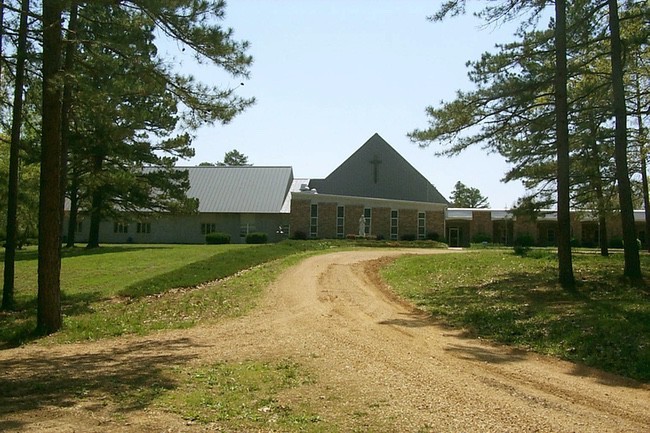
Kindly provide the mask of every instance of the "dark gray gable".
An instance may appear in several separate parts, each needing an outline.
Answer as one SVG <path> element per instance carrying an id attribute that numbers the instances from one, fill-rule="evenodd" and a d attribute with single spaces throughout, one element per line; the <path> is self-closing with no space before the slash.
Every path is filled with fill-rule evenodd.
<path id="1" fill-rule="evenodd" d="M 375 133 L 372 137 L 325 179 L 315 179 L 310 182 L 310 188 L 314 188 L 321 194 L 343 195 L 412 201 L 439 203 L 448 204 L 447 200 L 440 194 L 434 186 L 380 136 Z"/>

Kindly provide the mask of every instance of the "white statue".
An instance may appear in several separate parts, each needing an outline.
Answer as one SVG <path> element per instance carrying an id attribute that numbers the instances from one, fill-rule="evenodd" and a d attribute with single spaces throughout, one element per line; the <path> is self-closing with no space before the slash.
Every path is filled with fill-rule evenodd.
<path id="1" fill-rule="evenodd" d="M 365 230 L 366 224 L 364 215 L 362 214 L 359 219 L 359 236 L 365 237 Z"/>

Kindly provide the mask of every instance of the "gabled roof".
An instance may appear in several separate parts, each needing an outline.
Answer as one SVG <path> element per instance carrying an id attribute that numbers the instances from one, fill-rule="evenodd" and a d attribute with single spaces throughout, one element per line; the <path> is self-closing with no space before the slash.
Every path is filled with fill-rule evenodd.
<path id="1" fill-rule="evenodd" d="M 187 196 L 199 199 L 199 212 L 216 213 L 282 213 L 283 205 L 293 181 L 293 172 L 291 167 L 259 167 L 249 166 L 235 167 L 209 166 L 207 167 L 178 167 L 179 170 L 188 170 L 190 186 Z"/>
<path id="2" fill-rule="evenodd" d="M 380 136 L 376 133 L 325 179 L 312 179 L 309 186 L 322 194 L 353 196 L 448 204 L 447 200 L 443 197 L 433 185 Z"/>

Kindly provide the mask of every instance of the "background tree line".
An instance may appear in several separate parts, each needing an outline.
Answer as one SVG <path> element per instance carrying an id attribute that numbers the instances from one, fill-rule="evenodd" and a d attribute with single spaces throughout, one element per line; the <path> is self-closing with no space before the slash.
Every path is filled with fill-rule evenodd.
<path id="1" fill-rule="evenodd" d="M 194 212 L 198 204 L 185 196 L 189 186 L 187 174 L 173 168 L 177 159 L 193 157 L 192 132 L 201 125 L 227 122 L 255 101 L 237 96 L 232 89 L 205 84 L 175 68 L 174 59 L 166 57 L 166 48 L 172 45 L 203 63 L 217 66 L 231 76 L 246 78 L 253 59 L 246 53 L 249 43 L 235 40 L 232 29 L 221 27 L 225 12 L 225 2 L 206 0 L 176 0 L 172 1 L 128 0 L 87 2 L 55 0 L 0 0 L 0 15 L 0 172 L 4 178 L 0 199 L 8 211 L 1 216 L 6 245 L 2 308 L 13 309 L 13 276 L 15 251 L 22 239 L 38 236 L 39 264 L 37 328 L 42 333 L 53 332 L 61 326 L 60 295 L 60 256 L 64 201 L 68 200 L 70 212 L 67 244 L 73 246 L 77 212 L 82 210 L 90 215 L 90 247 L 99 246 L 99 222 L 104 218 L 146 212 Z"/>
<path id="2" fill-rule="evenodd" d="M 633 211 L 634 188 L 641 192 L 646 211 L 646 222 L 650 222 L 646 169 L 647 137 L 647 119 L 650 112 L 650 58 L 648 50 L 650 7 L 647 1 L 585 0 L 500 0 L 488 2 L 477 14 L 490 26 L 513 20 L 520 22 L 515 42 L 498 46 L 496 52 L 483 54 L 481 59 L 469 62 L 469 77 L 475 86 L 474 91 L 458 91 L 455 99 L 427 109 L 429 124 L 427 128 L 414 130 L 408 136 L 423 148 L 435 144 L 437 154 L 452 156 L 471 146 L 480 145 L 487 151 L 500 153 L 512 166 L 504 180 L 522 180 L 530 194 L 520 199 L 519 210 L 556 207 L 558 215 L 558 239 L 559 282 L 568 289 L 575 284 L 571 257 L 569 208 L 596 213 L 601 223 L 600 243 L 603 254 L 607 254 L 607 237 L 605 219 L 613 213 L 620 214 L 623 230 L 625 262 L 624 274 L 634 280 L 642 278 Z M 467 12 L 467 0 L 448 0 L 430 19 L 435 21 Z"/>

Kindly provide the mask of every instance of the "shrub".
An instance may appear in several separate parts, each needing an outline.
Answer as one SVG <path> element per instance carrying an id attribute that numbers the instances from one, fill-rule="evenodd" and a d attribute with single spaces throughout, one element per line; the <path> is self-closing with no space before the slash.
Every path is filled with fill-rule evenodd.
<path id="1" fill-rule="evenodd" d="M 476 233 L 472 238 L 472 243 L 490 243 L 493 241 L 492 240 L 491 236 L 485 233 Z"/>
<path id="2" fill-rule="evenodd" d="M 262 244 L 267 243 L 268 239 L 266 233 L 260 232 L 252 232 L 254 233 L 249 233 L 246 237 L 246 243 L 249 244 Z"/>
<path id="3" fill-rule="evenodd" d="M 521 234 L 519 235 L 518 235 L 514 242 L 514 245 L 517 245 L 525 247 L 531 247 L 534 245 L 534 241 L 533 237 L 529 234 Z"/>
<path id="4" fill-rule="evenodd" d="M 620 238 L 613 238 L 609 240 L 609 247 L 612 248 L 622 248 L 624 247 L 623 240 Z"/>
<path id="5" fill-rule="evenodd" d="M 306 232 L 302 231 L 295 231 L 292 237 L 292 239 L 297 240 L 306 240 L 308 239 L 307 234 Z"/>
<path id="6" fill-rule="evenodd" d="M 229 234 L 225 233 L 218 232 L 214 232 L 206 235 L 205 240 L 207 244 L 229 244 L 231 241 L 231 237 Z"/>
<path id="7" fill-rule="evenodd" d="M 528 234 L 522 234 L 518 235 L 514 242 L 513 250 L 516 255 L 522 256 L 526 255 L 534 243 L 533 237 Z"/>
<path id="8" fill-rule="evenodd" d="M 430 232 L 426 234 L 426 239 L 433 241 L 438 241 L 440 240 L 440 236 L 438 233 L 434 232 Z"/>
<path id="9" fill-rule="evenodd" d="M 416 236 L 416 235 L 411 233 L 407 233 L 400 236 L 400 239 L 404 241 L 415 241 L 417 237 Z"/>

